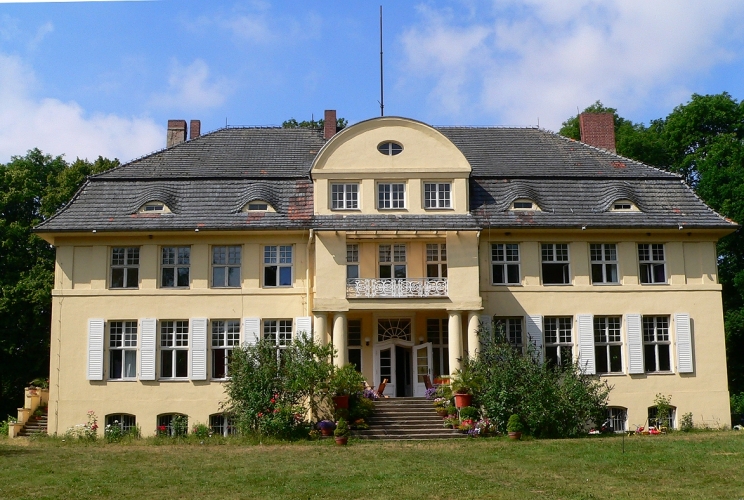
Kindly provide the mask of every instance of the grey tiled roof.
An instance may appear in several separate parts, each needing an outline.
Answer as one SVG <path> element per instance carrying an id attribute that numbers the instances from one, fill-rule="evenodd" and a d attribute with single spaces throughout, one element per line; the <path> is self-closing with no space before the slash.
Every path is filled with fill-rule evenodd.
<path id="1" fill-rule="evenodd" d="M 193 230 L 197 228 L 227 230 L 266 229 L 371 230 L 471 230 L 490 227 L 603 228 L 733 228 L 737 226 L 712 211 L 675 175 L 538 129 L 441 127 L 437 128 L 460 149 L 473 167 L 470 182 L 470 215 L 441 214 L 421 215 L 351 215 L 313 216 L 313 197 L 310 170 L 313 160 L 325 142 L 319 130 L 264 128 L 226 128 L 134 161 L 89 179 L 70 204 L 36 229 L 41 232 L 56 231 Z M 538 212 L 511 212 L 507 209 L 516 198 L 530 198 L 543 209 Z M 136 213 L 145 202 L 161 200 L 172 210 L 171 214 Z M 241 212 L 247 202 L 260 199 L 271 203 L 277 213 Z M 617 199 L 631 199 L 642 212 L 619 213 L 607 211 Z"/>

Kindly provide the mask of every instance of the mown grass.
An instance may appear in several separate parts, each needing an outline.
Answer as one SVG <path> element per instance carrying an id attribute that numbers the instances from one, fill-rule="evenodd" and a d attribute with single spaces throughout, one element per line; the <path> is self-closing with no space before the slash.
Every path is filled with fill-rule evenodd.
<path id="1" fill-rule="evenodd" d="M 624 454 L 620 436 L 567 440 L 532 440 L 515 443 L 503 438 L 425 442 L 374 442 L 352 441 L 349 447 L 337 447 L 330 441 L 282 444 L 253 444 L 249 441 L 189 441 L 178 445 L 150 439 L 118 444 L 71 442 L 58 439 L 22 440 L 0 440 L 0 497 L 5 498 L 226 498 L 342 498 L 347 499 L 406 498 L 464 499 L 477 498 L 744 498 L 744 434 L 730 431 L 626 438 Z"/>

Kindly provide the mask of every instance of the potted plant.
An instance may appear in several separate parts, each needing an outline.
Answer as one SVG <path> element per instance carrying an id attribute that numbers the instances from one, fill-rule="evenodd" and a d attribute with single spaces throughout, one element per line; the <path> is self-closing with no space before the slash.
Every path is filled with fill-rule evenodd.
<path id="1" fill-rule="evenodd" d="M 471 406 L 472 403 L 473 393 L 478 391 L 482 385 L 480 376 L 476 371 L 471 360 L 464 359 L 461 368 L 457 370 L 452 378 L 452 388 L 455 398 L 455 404 L 457 408 Z"/>
<path id="2" fill-rule="evenodd" d="M 349 410 L 349 396 L 356 393 L 360 393 L 364 391 L 364 381 L 363 377 L 355 368 L 353 364 L 348 364 L 343 367 L 335 370 L 330 382 L 330 391 L 333 401 L 336 410 L 343 409 Z"/>
<path id="3" fill-rule="evenodd" d="M 350 430 L 346 421 L 344 418 L 340 418 L 334 432 L 335 440 L 337 445 L 346 445 L 348 441 L 350 434 Z"/>
<path id="4" fill-rule="evenodd" d="M 516 440 L 520 440 L 522 433 L 524 429 L 523 425 L 519 416 L 515 414 L 512 414 L 509 419 L 507 425 L 507 431 L 510 439 Z"/>
<path id="5" fill-rule="evenodd" d="M 449 414 L 448 408 L 451 407 L 451 403 L 450 399 L 446 398 L 436 398 L 434 401 L 434 408 L 438 415 L 444 418 Z"/>
<path id="6" fill-rule="evenodd" d="M 327 420 L 321 420 L 317 425 L 317 427 L 320 431 L 323 436 L 331 436 L 336 426 L 333 421 Z"/>

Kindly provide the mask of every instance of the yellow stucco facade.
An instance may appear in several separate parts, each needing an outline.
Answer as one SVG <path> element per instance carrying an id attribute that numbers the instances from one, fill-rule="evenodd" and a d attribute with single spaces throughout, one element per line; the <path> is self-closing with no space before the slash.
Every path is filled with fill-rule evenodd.
<path id="1" fill-rule="evenodd" d="M 581 360 L 580 318 L 618 318 L 621 368 L 601 375 L 614 387 L 609 404 L 627 412 L 626 428 L 644 424 L 656 394 L 671 395 L 677 422 L 683 413 L 692 412 L 697 423 L 730 425 L 721 295 L 716 266 L 716 242 L 726 230 L 590 229 L 380 229 L 369 227 L 348 230 L 327 229 L 256 231 L 148 231 L 39 233 L 57 248 L 52 320 L 49 433 L 60 433 L 85 420 L 88 409 L 101 416 L 134 415 L 143 435 L 153 435 L 160 415 L 187 414 L 191 423 L 209 423 L 225 399 L 222 378 L 215 378 L 214 335 L 215 322 L 236 321 L 241 344 L 252 334 L 264 336 L 271 321 L 289 321 L 292 336 L 310 319 L 315 339 L 338 347 L 337 363 L 356 362 L 371 386 L 388 377 L 390 397 L 421 394 L 421 365 L 433 379 L 456 370 L 464 353 L 475 353 L 479 323 L 500 317 L 519 321 L 521 343 L 527 343 L 536 330 L 544 336 L 537 343 L 548 357 L 547 318 L 564 318 L 569 338 L 561 344 Z M 469 164 L 461 152 L 435 129 L 410 119 L 386 118 L 363 122 L 339 133 L 320 150 L 312 166 L 315 215 L 469 214 Z M 629 321 L 666 321 L 667 340 L 649 345 L 668 354 L 670 368 L 631 374 Z M 161 326 L 170 320 L 189 323 L 188 375 L 163 378 L 162 353 Z M 138 324 L 138 338 L 129 348 L 136 354 L 135 373 L 112 378 L 111 324 L 128 321 Z M 188 286 L 163 287 L 163 248 L 189 248 Z M 568 278 L 566 284 L 544 284 L 541 244 L 566 244 Z M 131 248 L 139 249 L 136 287 L 112 288 L 112 251 Z M 640 284 L 638 244 L 664 245 L 664 283 Z M 611 244 L 616 250 L 617 283 L 593 285 L 591 245 Z M 518 250 L 518 280 L 509 284 L 494 284 L 493 245 L 514 244 Z M 216 287 L 213 260 L 215 248 L 239 248 L 239 283 Z M 282 249 L 291 255 L 289 284 L 280 287 L 266 282 L 266 248 Z M 379 207 L 380 183 L 405 184 L 403 206 Z M 426 182 L 449 185 L 448 207 L 427 208 L 424 191 Z M 331 186 L 339 184 L 357 184 L 355 205 L 334 208 Z M 679 336 L 688 335 L 692 369 L 680 369 Z M 393 139 L 405 147 L 400 155 L 380 155 L 377 146 Z M 94 320 L 102 320 L 100 350 L 91 357 Z M 90 375 L 92 359 L 101 361 L 100 372 Z M 196 324 L 206 329 L 196 347 Z M 146 366 L 152 376 L 141 377 Z"/>

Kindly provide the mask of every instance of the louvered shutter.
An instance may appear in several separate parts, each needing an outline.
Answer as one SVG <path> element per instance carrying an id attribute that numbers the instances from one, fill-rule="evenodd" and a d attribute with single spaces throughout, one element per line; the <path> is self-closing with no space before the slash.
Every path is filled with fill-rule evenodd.
<path id="1" fill-rule="evenodd" d="M 243 319 L 244 329 L 244 345 L 248 346 L 255 345 L 259 341 L 260 337 L 260 329 L 261 319 L 257 317 L 248 317 Z"/>
<path id="2" fill-rule="evenodd" d="M 531 315 L 526 317 L 527 325 L 527 334 L 530 342 L 534 346 L 538 361 L 541 363 L 543 362 L 543 347 L 542 324 L 542 315 Z"/>
<path id="3" fill-rule="evenodd" d="M 191 339 L 189 353 L 190 351 L 190 366 L 191 380 L 207 380 L 207 328 L 208 320 L 205 318 L 192 318 L 190 321 L 190 333 Z"/>
<path id="4" fill-rule="evenodd" d="M 105 320 L 97 318 L 88 320 L 88 352 L 87 375 L 87 380 L 98 381 L 103 380 L 103 371 L 104 363 L 103 359 L 104 353 L 104 330 Z"/>
<path id="5" fill-rule="evenodd" d="M 629 374 L 644 374 L 643 351 L 642 327 L 640 314 L 627 314 L 626 317 L 629 367 Z"/>
<path id="6" fill-rule="evenodd" d="M 588 374 L 592 375 L 596 373 L 594 344 L 593 319 L 593 315 L 580 314 L 578 316 L 579 364 L 584 374 Z"/>
<path id="7" fill-rule="evenodd" d="M 675 316 L 675 329 L 677 348 L 677 353 L 678 361 L 677 365 L 679 373 L 691 373 L 694 371 L 693 366 L 692 348 L 691 327 L 689 314 L 685 313 L 677 313 Z"/>
<path id="8" fill-rule="evenodd" d="M 145 318 L 141 320 L 140 347 L 140 380 L 155 380 L 156 376 L 156 329 L 157 321 L 153 318 Z"/>
<path id="9" fill-rule="evenodd" d="M 312 317 L 308 316 L 304 317 L 299 317 L 295 318 L 295 334 L 298 338 L 301 334 L 305 340 L 312 340 Z"/>

